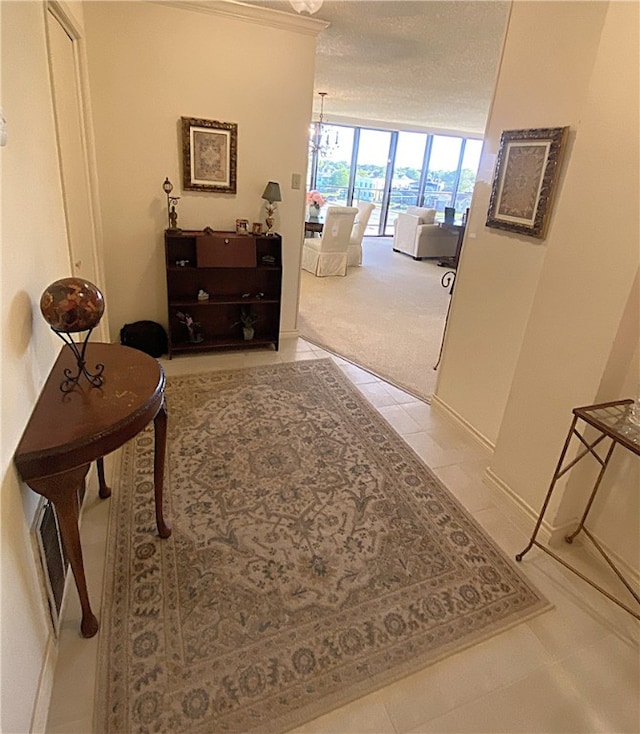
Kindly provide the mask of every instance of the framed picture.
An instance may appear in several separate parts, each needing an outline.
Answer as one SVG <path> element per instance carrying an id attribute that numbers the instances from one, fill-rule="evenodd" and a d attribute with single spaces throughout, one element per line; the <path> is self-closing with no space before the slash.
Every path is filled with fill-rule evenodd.
<path id="1" fill-rule="evenodd" d="M 183 188 L 189 190 L 229 193 L 236 194 L 237 140 L 237 124 L 194 118 L 182 117 L 183 177 Z"/>
<path id="2" fill-rule="evenodd" d="M 236 219 L 236 234 L 249 234 L 249 221 L 246 219 Z"/>
<path id="3" fill-rule="evenodd" d="M 261 235 L 262 233 L 262 223 L 260 222 L 254 222 L 252 225 L 252 233 L 255 235 Z"/>
<path id="4" fill-rule="evenodd" d="M 545 236 L 551 204 L 569 128 L 559 127 L 522 130 L 503 131 L 501 138 L 486 223 L 486 226 L 540 238 Z"/>

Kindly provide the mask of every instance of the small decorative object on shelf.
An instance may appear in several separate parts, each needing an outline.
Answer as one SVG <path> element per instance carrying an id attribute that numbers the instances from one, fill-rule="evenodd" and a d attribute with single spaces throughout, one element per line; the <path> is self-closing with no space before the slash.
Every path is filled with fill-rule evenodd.
<path id="1" fill-rule="evenodd" d="M 262 198 L 267 201 L 266 209 L 267 213 L 266 221 L 267 227 L 266 236 L 274 236 L 273 228 L 276 208 L 277 208 L 276 203 L 282 201 L 279 183 L 271 181 L 269 181 L 263 193 Z"/>
<path id="2" fill-rule="evenodd" d="M 201 325 L 192 318 L 189 314 L 180 311 L 176 313 L 177 319 L 187 327 L 189 338 L 189 342 L 194 343 L 199 343 L 204 340 Z"/>
<path id="3" fill-rule="evenodd" d="M 180 197 L 173 197 L 170 195 L 173 189 L 173 186 L 167 177 L 163 184 L 163 189 L 167 197 L 168 231 L 173 233 L 181 231 L 177 227 L 177 223 L 178 217 L 176 207 Z"/>
<path id="4" fill-rule="evenodd" d="M 86 347 L 92 331 L 97 325 L 102 317 L 105 305 L 102 293 L 95 284 L 80 278 L 70 277 L 55 281 L 43 291 L 40 301 L 40 308 L 43 316 L 52 329 L 71 349 L 77 361 L 77 373 L 73 374 L 68 368 L 64 371 L 65 378 L 60 386 L 61 391 L 66 393 L 74 390 L 82 374 L 94 387 L 100 387 L 103 383 L 104 364 L 97 364 L 93 373 L 87 370 L 85 360 Z M 87 331 L 82 342 L 76 343 L 70 334 Z"/>
<path id="5" fill-rule="evenodd" d="M 197 295 L 198 300 L 201 301 L 205 301 L 209 299 L 210 294 L 202 289 L 200 289 Z"/>
<path id="6" fill-rule="evenodd" d="M 239 321 L 232 326 L 242 325 L 243 337 L 245 341 L 253 340 L 255 332 L 254 326 L 257 321 L 257 317 L 250 308 L 244 307 L 240 309 L 240 314 Z"/>

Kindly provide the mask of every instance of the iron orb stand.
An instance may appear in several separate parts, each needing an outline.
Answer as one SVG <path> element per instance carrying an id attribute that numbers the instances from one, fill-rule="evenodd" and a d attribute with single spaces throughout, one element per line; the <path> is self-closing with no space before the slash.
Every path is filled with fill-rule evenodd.
<path id="1" fill-rule="evenodd" d="M 102 387 L 104 380 L 102 376 L 104 369 L 104 364 L 100 363 L 96 364 L 94 372 L 90 372 L 86 366 L 85 356 L 87 346 L 93 327 L 88 330 L 82 342 L 75 342 L 70 333 L 58 330 L 52 327 L 52 331 L 58 335 L 71 350 L 76 358 L 77 368 L 76 372 L 69 368 L 65 368 L 64 372 L 65 378 L 60 385 L 60 390 L 64 393 L 72 392 L 77 386 L 82 375 L 86 378 L 93 387 Z"/>

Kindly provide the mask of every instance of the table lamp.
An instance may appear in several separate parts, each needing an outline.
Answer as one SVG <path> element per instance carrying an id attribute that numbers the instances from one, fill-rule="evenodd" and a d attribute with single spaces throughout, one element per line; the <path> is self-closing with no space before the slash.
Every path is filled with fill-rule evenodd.
<path id="1" fill-rule="evenodd" d="M 103 295 L 97 286 L 82 278 L 70 277 L 58 280 L 50 284 L 41 295 L 40 309 L 44 318 L 53 330 L 71 349 L 77 361 L 77 373 L 73 374 L 69 367 L 64 370 L 65 380 L 59 385 L 62 392 L 71 392 L 76 386 L 83 374 L 94 387 L 100 387 L 103 383 L 104 364 L 97 364 L 93 374 L 86 369 L 85 356 L 87 344 L 92 331 L 102 318 L 105 306 Z M 70 334 L 88 331 L 82 342 L 76 343 Z"/>
<path id="2" fill-rule="evenodd" d="M 277 208 L 275 202 L 279 202 L 282 201 L 279 183 L 271 181 L 269 181 L 266 186 L 261 198 L 268 202 L 266 206 L 267 215 L 266 219 L 267 229 L 266 236 L 273 236 L 274 213 Z"/>

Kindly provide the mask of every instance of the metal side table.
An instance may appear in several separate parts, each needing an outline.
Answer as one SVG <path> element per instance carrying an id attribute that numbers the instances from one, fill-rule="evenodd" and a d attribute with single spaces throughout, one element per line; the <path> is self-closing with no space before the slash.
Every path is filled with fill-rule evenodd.
<path id="1" fill-rule="evenodd" d="M 640 457 L 640 406 L 631 399 L 574 408 L 572 412 L 574 417 L 563 448 L 552 480 L 529 543 L 526 548 L 515 556 L 517 561 L 521 561 L 524 555 L 535 545 L 599 591 L 637 619 L 640 619 L 640 597 L 585 525 L 598 490 L 615 448 L 619 444 Z M 591 454 L 601 467 L 580 521 L 575 531 L 564 538 L 570 544 L 582 531 L 607 563 L 635 600 L 639 608 L 632 608 L 597 584 L 557 555 L 536 539 L 557 481 L 579 461 L 585 456 Z M 577 437 L 583 447 L 576 457 L 563 466 L 566 454 L 573 436 Z M 590 443 L 577 428 L 579 420 L 586 424 L 582 429 L 583 433 L 588 425 L 600 432 Z M 604 458 L 594 449 L 601 444 L 604 446 Z"/>

